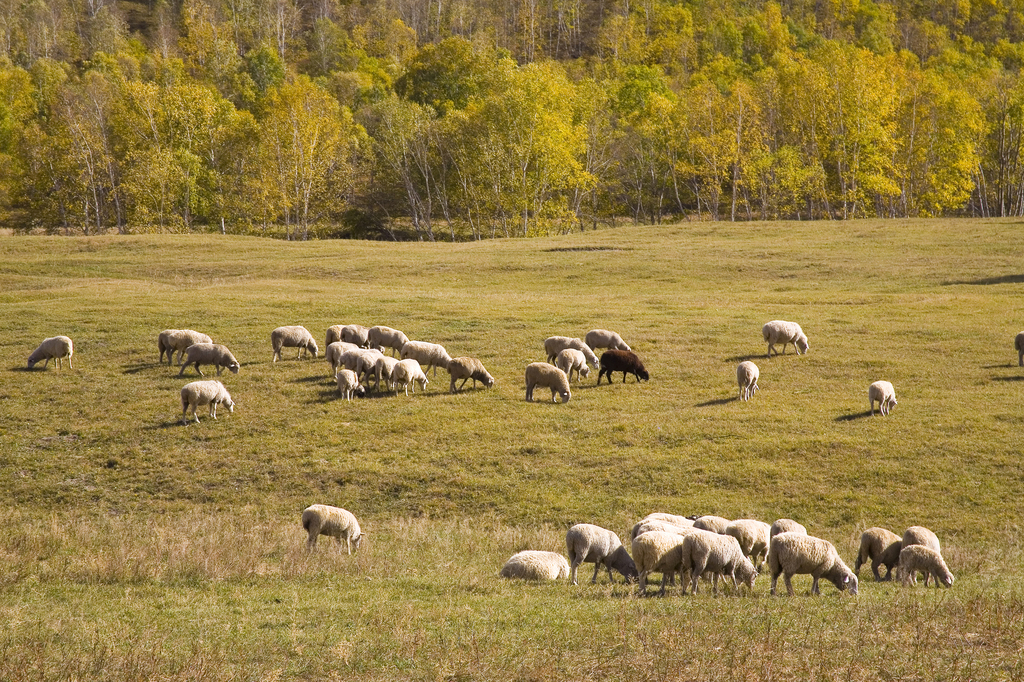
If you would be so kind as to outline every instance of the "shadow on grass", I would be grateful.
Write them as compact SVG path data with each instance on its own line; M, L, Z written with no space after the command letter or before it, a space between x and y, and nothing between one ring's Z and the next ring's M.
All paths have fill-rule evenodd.
M191 416L187 423L183 424L181 419L179 418L173 420L169 420L156 424L151 425L144 427L144 430L163 430L173 428L187 426L195 423ZM212 418L208 417L207 418L212 420Z
M707 401L702 403L696 404L695 407L702 407L724 405L739 400L739 396L731 396L731 397L712 400Z
M1013 275L1007 275L996 277L991 277L974 280L965 280L945 281L942 285L994 285L1012 283L1024 283L1024 274L1017 274Z
M755 354L748 354L746 355L734 356L724 359L723 362L728 363L737 363L745 361L750 361L759 359L768 360L767 355Z
M837 422L852 421L863 418L871 416L872 412L868 411L867 412L853 413L839 416L834 420Z
M14 372L28 372L43 371L43 368L29 368L25 365L22 365L9 368L9 371Z
M992 377L993 382L994 381L1011 382L1024 381L1024 374L1019 376L1012 376L1008 377L998 376Z
M982 366L983 369L998 369L1011 368L1018 367L1018 365L1011 362L1009 363L992 365Z
M334 376L328 375L312 375L310 376L302 377L292 380L293 383L307 383L328 382L335 383L335 379Z
M137 364L128 366L123 370L123 374L128 374L132 375L140 373L147 370L159 367L163 367L165 363L137 363Z

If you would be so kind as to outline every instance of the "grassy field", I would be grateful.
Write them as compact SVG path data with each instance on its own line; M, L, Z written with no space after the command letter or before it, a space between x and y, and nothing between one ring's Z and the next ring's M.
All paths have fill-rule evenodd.
M0 406L0 673L2 680L492 680L790 680L1024 680L1023 369L1018 367L1012 338L1024 325L1024 251L1018 221L945 221L726 223L618 229L557 238L456 244L296 243L221 236L0 239ZM840 596L828 583L811 599L808 578L797 578L798 598L771 598L766 575L748 596L637 598L631 585L510 584L495 577L506 557L524 548L564 551L564 532L574 522L598 523L626 537L634 521L652 511L772 520L790 516L834 543L852 566L860 532L871 526L925 525L937 532L957 581L951 590L907 589L862 578L859 597ZM270 330L302 323L321 341L329 324L385 324L485 362L497 385L449 396L443 371L421 393L341 401L323 359L271 363ZM543 339L554 334L581 336L595 326L618 330L645 361L652 380L595 386L594 372L565 404L524 402L524 365L543 359ZM221 377L237 404L234 413L182 427L178 391L197 374L157 363L156 335L170 326L200 329L233 349L242 371ZM367 539L353 558L327 548L307 555L298 515L315 501L347 507L360 517ZM798 320L810 338L809 354L766 359L760 328L770 319ZM25 359L42 338L58 334L75 339L74 371L25 370ZM900 402L888 419L867 416L867 385L878 378L893 382ZM751 402L738 402L734 367L745 358L760 365L760 390Z

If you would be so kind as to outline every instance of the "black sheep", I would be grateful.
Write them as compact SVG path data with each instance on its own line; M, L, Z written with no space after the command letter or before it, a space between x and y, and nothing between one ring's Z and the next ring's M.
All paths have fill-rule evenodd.
M612 377L612 372L623 371L623 383L625 383L626 375L631 373L635 376L638 383L642 380L649 381L649 374L638 356L633 351L615 350L609 350L602 354L600 361L600 369L597 383L600 384L602 375L607 374L610 385Z

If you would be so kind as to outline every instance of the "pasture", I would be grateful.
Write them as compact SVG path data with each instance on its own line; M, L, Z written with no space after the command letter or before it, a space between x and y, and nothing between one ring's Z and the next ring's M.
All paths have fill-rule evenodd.
M0 680L206 680L1023 679L1024 636L1023 371L1011 344L1024 325L1024 249L1015 220L913 220L791 223L703 223L607 230L554 238L439 244L332 241L296 243L214 235L0 239L0 524ZM506 558L523 548L564 551L564 530L578 521L605 525L626 539L634 521L652 511L758 519L793 518L835 544L851 568L861 530L925 525L937 533L956 582L949 591L874 582L863 568L859 597L840 596L828 582L813 599L808 576L796 577L797 598L772 597L764 574L749 595L637 598L635 589L581 567L581 585L506 583L495 576ZM335 323L385 324L483 361L497 385L449 396L447 373L430 374L426 392L341 401L323 358L324 330ZM524 366L544 359L543 339L553 334L581 336L596 326L618 331L647 364L650 382L595 386L596 369L564 405L524 400ZM221 376L237 406L182 427L179 389L198 375L157 363L156 335L164 328L200 329L233 350L242 370ZM328 547L307 555L300 511L316 501L346 507L358 516L367 538L352 558ZM772 318L798 321L809 338L809 353L766 359L760 326ZM74 370L25 370L25 359L42 339L59 333L75 339ZM272 364L271 330L304 324L321 344L318 360L296 360L294 349ZM894 383L898 404L887 418L868 416L867 386L880 378ZM759 391L749 403L737 400L736 364L748 358L760 367Z

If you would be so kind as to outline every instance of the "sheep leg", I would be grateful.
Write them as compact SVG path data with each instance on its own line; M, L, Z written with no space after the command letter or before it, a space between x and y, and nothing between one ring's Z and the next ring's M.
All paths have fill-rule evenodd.
M570 573L570 582L573 586L578 584L577 575L578 568L581 561L573 556L572 559Z
M600 571L601 565L602 565L600 559L595 562L595 568L594 573L592 577L591 584L596 584L596 580L598 575ZM609 576L610 574L610 568L609 570Z
M785 584L786 586L788 595L792 597L795 593L791 583L791 579L792 575L787 573L783 574Z
M210 403L209 409L209 413L211 417L215 420L216 420L216 408L217 404L215 401Z
M818 575L812 574L812 582L811 595L818 595L820 594L818 585L819 577Z

